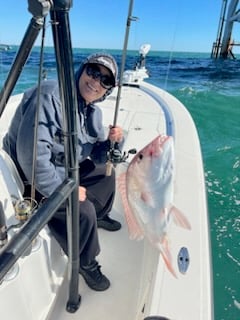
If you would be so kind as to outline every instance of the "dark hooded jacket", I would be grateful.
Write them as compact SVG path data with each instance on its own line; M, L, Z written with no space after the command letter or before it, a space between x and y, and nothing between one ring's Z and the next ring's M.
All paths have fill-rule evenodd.
M42 82L40 93L40 107L38 119L37 148L35 175L35 185L38 192L47 197L62 183L65 178L64 157L64 140L62 127L63 123L59 93L58 82L51 80L47 80ZM33 147L34 133L35 114L37 102L37 88L32 88L24 94L21 102L16 111L9 129L3 140L3 148L11 157L15 163L23 179L29 185L32 180ZM106 139L103 125L102 124L102 114L100 109L94 102L85 109L85 102L78 92L77 98L78 102L77 124L78 128L78 142L77 157L80 164L86 157L90 157L96 162L106 162L106 153L109 148L110 141ZM78 84L79 79L87 59L81 66L76 74L76 83ZM104 97L111 93L111 88Z

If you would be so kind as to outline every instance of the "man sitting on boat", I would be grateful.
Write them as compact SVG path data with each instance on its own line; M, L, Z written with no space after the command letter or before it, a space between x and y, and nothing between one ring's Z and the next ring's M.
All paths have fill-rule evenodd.
M113 57L107 54L95 54L90 56L83 62L76 74L77 99L78 103L77 123L78 127L78 160L80 164L79 208L80 237L79 241L80 273L84 278L90 288L99 291L105 290L110 286L110 282L106 276L102 274L96 258L100 251L97 226L110 231L115 231L121 229L121 224L109 217L115 194L115 175L113 169L110 175L106 175L106 164L107 152L112 142L122 143L123 137L122 127L110 127L108 138L106 139L102 122L101 110L95 103L103 100L112 92L117 80L118 71L116 62ZM64 154L64 144L63 123L58 85L57 81L47 80L42 82L40 89L40 101L38 115L38 125L36 162L35 171L36 200L40 201L44 198L48 198L65 179ZM30 196L32 176L35 116L38 98L38 88L32 88L25 93L13 119L8 132L4 138L3 147L13 159L26 185L25 196ZM67 255L67 239L66 214L64 206L54 216L50 221L49 226L54 236Z

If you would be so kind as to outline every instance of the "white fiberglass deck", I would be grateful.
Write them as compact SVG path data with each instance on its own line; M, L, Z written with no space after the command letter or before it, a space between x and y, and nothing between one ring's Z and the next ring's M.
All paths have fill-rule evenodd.
M117 193L112 215L123 223L123 228L117 232L110 232L99 230L101 249L99 259L103 272L110 278L111 286L106 292L95 292L89 289L80 276L79 292L83 298L79 309L75 314L70 314L65 311L67 300L68 287L65 281L56 300L56 304L47 320L65 320L69 319L94 320L142 320L149 315L161 315L173 320L213 320L211 277L211 263L209 247L209 236L205 189L201 153L196 129L188 112L176 99L167 93L143 82L140 88L129 86L123 87L118 116L118 124L124 128L126 138L124 148L125 152L132 148L141 149L160 133L173 133L175 141L176 165L176 175L174 205L184 212L191 224L192 228L190 232L172 224L169 236L174 268L177 272L178 279L176 279L167 271L159 253L147 243L143 241L138 242L129 240L122 207ZM106 128L113 123L114 112L117 92L115 91L108 99L100 104L103 111L103 118ZM178 252L183 247L187 248L190 256L190 264L186 274L181 274L178 270ZM33 280L33 294L37 302L44 293L44 284L35 288ZM126 163L117 167L118 174L126 169ZM34 320L47 319L36 314ZM36 278L38 273L37 266L30 266L36 269ZM0 298L3 293L0 285ZM1 131L6 130L1 126Z
M139 150L159 134L171 130L175 137L177 170L176 175L175 198L175 205L184 212L191 224L192 230L188 231L173 225L169 236L175 268L178 271L177 258L180 248L185 247L190 251L190 265L186 274L177 273L178 279L174 278L166 269L161 257L156 250L143 241L138 242L129 240L122 207L117 195L113 213L113 216L122 221L124 227L119 232L111 233L99 229L102 250L99 260L103 270L110 279L112 284L109 290L101 293L90 290L81 279L80 286L80 292L82 296L82 304L78 312L73 315L66 314L57 316L59 320L72 319L85 319L90 320L105 319L123 320L143 319L148 315L162 315L170 319L187 320L201 320L212 319L211 292L211 273L209 257L209 246L208 223L202 162L198 137L192 120L185 108L174 98L165 92L143 83L144 91L133 87L123 87L118 116L118 124L125 129L126 141L124 147L126 151L132 148ZM106 127L112 123L116 99L116 91L105 102L101 103L104 115L103 119ZM160 109L159 100L164 108L169 107L169 118L167 124L165 118L167 112ZM119 165L118 172L124 170L124 165ZM148 90L151 95L144 93Z

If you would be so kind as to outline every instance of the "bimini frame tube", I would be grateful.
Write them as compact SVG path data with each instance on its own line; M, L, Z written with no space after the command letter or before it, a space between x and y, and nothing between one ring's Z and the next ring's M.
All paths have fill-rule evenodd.
M31 51L35 41L40 31L43 26L44 18L49 12L50 6L50 2L46 1L40 4L38 0L29 0L29 6L28 8L33 17L30 22L17 54L10 71L3 87L0 93L0 116L1 116L12 92L20 75L25 64Z
M53 216L57 209L65 202L69 195L73 190L75 186L74 180L66 179L54 192L29 219L27 223L25 223L17 233L13 235L7 244L1 249L0 254L0 283L9 270L13 267L16 262L32 244L33 241L38 235L41 230L48 222Z
M15 258L19 257L19 255L13 255L16 249L20 254L28 241L33 239L37 232L41 230L58 208L58 204L63 203L66 199L67 209L66 207L67 222L69 269L69 298L66 309L70 312L75 312L79 307L81 298L78 293L79 273L79 201L78 197L79 177L79 171L76 157L77 139L77 124L76 119L77 107L76 90L74 74L72 51L68 14L72 4L72 0L28 0L30 11L34 16L26 33L19 50L15 61L11 68L8 78L1 93L0 110L1 115L15 85L25 63L30 53L38 34L44 23L44 17L50 10L52 21L52 27L57 64L60 95L62 105L65 136L65 154L66 180L71 182L71 193L68 198L62 197L62 201L54 204L55 210L50 214L48 210L48 218L40 226L36 226L38 219L38 215L42 214L42 207L36 212L32 221L33 229L37 227L32 237L26 237L20 230L17 239L22 237L27 241L20 241L21 244L14 241L10 242L6 249L8 256L3 262L4 266L0 264L0 277L4 274ZM55 198L55 192L46 202L52 205L48 200ZM14 257L8 261L9 255ZM5 254L4 248L0 254Z
M67 303L67 311L74 312L79 308L81 298L78 293L79 275L79 198L78 194L79 180L79 170L76 156L77 140L77 123L76 119L77 111L77 99L74 73L72 49L69 22L69 10L72 5L72 0L55 0L53 8L50 13L51 14L53 37L57 63L59 85L60 97L62 102L64 127L66 132L65 137L65 163L67 170L67 175L70 179L74 180L76 184L75 189L67 201L67 209L68 245L69 267L70 282L69 283L69 299Z

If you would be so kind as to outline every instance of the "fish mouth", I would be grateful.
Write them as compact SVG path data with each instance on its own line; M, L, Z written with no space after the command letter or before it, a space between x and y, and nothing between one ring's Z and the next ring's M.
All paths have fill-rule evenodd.
M169 148L169 144L168 141L170 141L171 137L166 135L161 135L163 136L159 136L152 142L150 151L150 155L156 157L157 157L163 153L163 151L168 149Z

